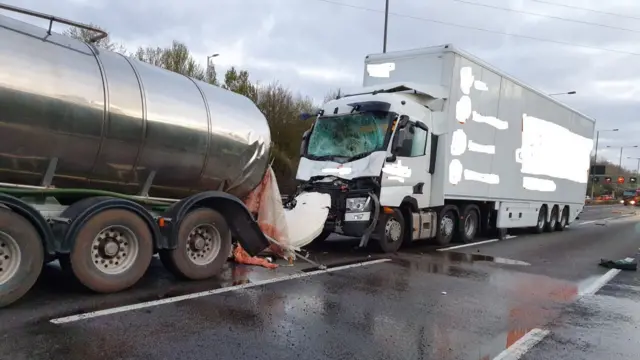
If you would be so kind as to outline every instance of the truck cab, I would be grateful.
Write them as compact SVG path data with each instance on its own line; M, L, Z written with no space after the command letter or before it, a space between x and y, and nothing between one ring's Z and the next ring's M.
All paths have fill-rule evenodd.
M311 128L303 137L301 148L301 158L296 177L303 182L302 190L329 193L332 199L332 206L322 238L333 232L348 236L363 237L362 246L367 244L369 235L373 233L384 251L401 246L405 225L398 222L406 222L398 208L404 203L416 209L431 207L431 177L435 170L437 136L433 132L432 110L416 101L418 96L436 99L406 85L391 84L390 86L379 86L327 102L318 112ZM380 228L375 229L381 219L388 219ZM430 232L423 237L431 237Z

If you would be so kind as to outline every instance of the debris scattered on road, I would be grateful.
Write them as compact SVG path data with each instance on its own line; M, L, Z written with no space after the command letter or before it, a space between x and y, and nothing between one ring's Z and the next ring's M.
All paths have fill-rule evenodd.
M637 261L633 258L626 258L619 260L612 260L602 259L598 265L606 268L623 270L632 271L637 271Z

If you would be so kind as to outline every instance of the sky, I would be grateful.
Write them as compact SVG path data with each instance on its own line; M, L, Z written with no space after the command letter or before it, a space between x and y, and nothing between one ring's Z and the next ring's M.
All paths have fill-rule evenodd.
M522 81L546 93L578 92L574 95L560 95L557 99L597 120L597 130L620 129L616 132L600 132L598 156L618 163L621 146L640 145L640 100L640 70L640 3L636 0L613 0L606 2L591 0L390 0L387 51L404 50L450 43L486 61ZM356 87L362 83L365 55L382 52L385 0L48 0L0 0L4 3L87 23L94 23L108 30L112 39L133 51L139 46L168 46L175 39L187 44L196 58L204 65L208 54L220 54L214 59L219 75L231 66L249 70L252 79L264 83L276 80L296 92L321 100L330 89ZM635 171L639 161L628 157L640 157L640 148L625 148L622 165ZM44 20L28 20L22 16L10 15L45 27ZM517 34L521 36L507 36L499 33ZM575 6L595 11L577 10Z

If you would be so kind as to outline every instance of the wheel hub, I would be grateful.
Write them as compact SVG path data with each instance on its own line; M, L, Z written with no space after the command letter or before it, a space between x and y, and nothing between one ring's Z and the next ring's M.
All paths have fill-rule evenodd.
M401 226L399 222L397 220L393 219L389 219L386 224L385 227L385 232L388 238L393 242L397 241L400 239L401 233Z
M138 240L131 230L123 226L118 225L105 228L94 239L92 244L91 253L92 259L95 265L103 272L107 274L119 274L129 269L135 261L138 251Z
M12 279L17 272L21 262L21 252L17 242L15 239L6 233L0 232L0 286Z
M118 253L119 249L119 244L113 240L109 238L103 246L103 250L104 254L108 257L113 257Z
M193 228L189 234L187 241L186 248L188 257L194 264L201 265L206 265L212 262L217 256L221 248L222 237L216 228L211 224L202 224Z
M441 230L443 235L448 236L453 232L454 223L452 219L448 216L444 216L441 221Z
M466 217L465 222L465 229L466 235L470 237L474 232L475 230L475 223L472 219L471 215L470 215Z
M207 240L206 240L201 236L196 236L195 239L193 239L191 243L192 245L192 250L195 251L200 251L204 249L207 244Z

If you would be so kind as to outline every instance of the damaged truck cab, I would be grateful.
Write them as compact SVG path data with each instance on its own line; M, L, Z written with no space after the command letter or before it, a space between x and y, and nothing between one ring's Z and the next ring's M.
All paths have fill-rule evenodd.
M435 169L437 136L432 133L433 123L431 110L419 102L415 96L406 92L406 86L377 87L356 95L349 95L329 102L320 110L312 127L304 136L301 148L302 155L296 179L304 181L301 191L328 193L332 199L332 207L323 233L319 238L325 238L332 232L362 238L361 246L365 246L372 233L382 251L396 251L404 237L406 218L412 223L422 224L425 217L431 217L427 224L432 224L432 214L406 211L404 215L401 208L412 209L426 208L430 206L431 175ZM429 225L420 231L423 237L433 237L433 230Z

